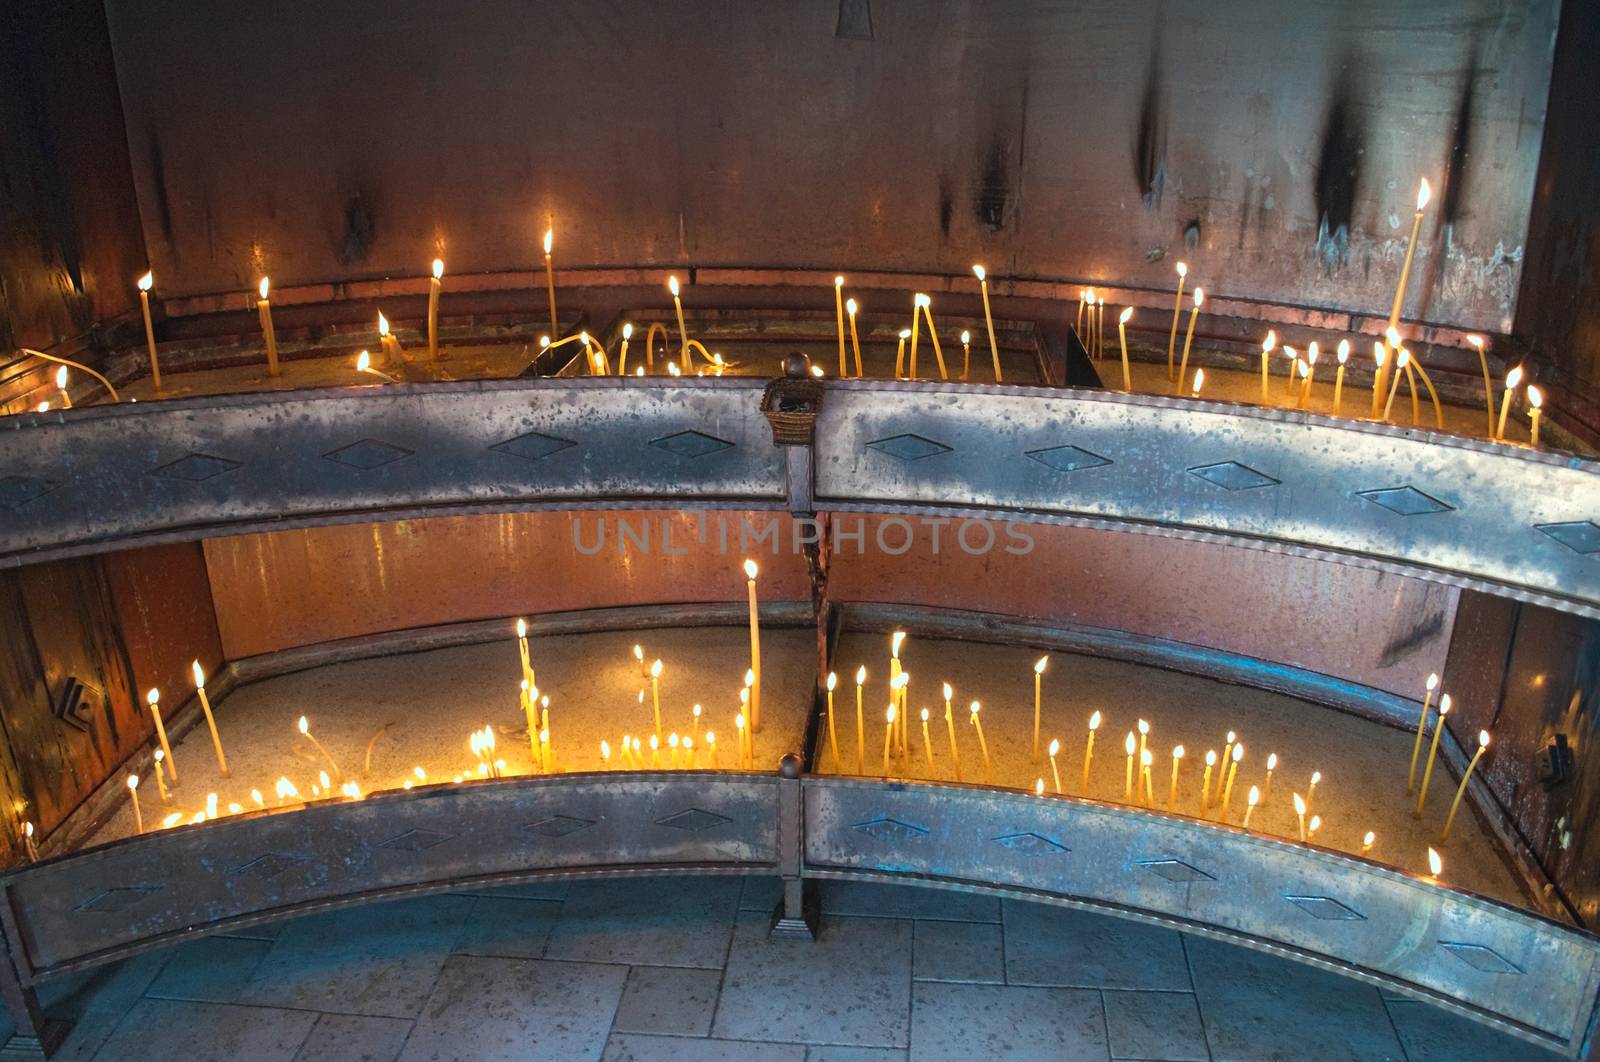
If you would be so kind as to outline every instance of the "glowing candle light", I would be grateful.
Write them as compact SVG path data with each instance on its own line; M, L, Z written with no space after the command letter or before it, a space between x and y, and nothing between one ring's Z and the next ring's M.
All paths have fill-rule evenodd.
M1473 346L1479 358L1484 387L1486 406L1487 426L1486 430L1489 438L1493 438L1495 434L1495 421L1492 384L1486 358L1484 337L1478 335L1470 335L1466 337L1469 344Z
M1181 744L1175 746L1172 753L1172 762L1169 789L1168 811L1175 810L1181 762L1185 751Z
M1424 210L1431 196L1431 188L1424 178L1420 183L1416 202L1417 206L1397 287L1388 322L1387 329L1397 329ZM1380 366L1371 416L1376 417L1378 409L1376 396L1386 382L1385 367Z
M984 734L979 716L980 708L980 702L973 700L970 705L970 721L976 730L984 764L984 779L986 785L992 785L992 766Z
M1520 365L1513 368L1507 375L1496 430L1494 436L1496 440L1504 441L1506 424L1509 408L1514 395L1523 375L1522 367Z
M259 299L257 303L258 316L266 348L269 376L279 376L278 354L269 298L270 278L263 276L258 285Z
M711 769L720 769L719 765L714 732L709 730L705 733L705 741L708 753L710 764Z
M617 375L622 376L626 375L626 362L629 344L634 330L631 322L626 322L622 325Z
M633 653L639 668L639 672L641 680L648 678L648 666L645 662L643 649L641 644L635 644L633 647Z
M662 731L662 725L659 696L659 679L663 669L663 665L661 659L657 659L651 664L650 672L651 690L655 732L658 740Z
M1080 795L1088 796L1090 773L1095 734L1102 721L1102 713L1097 710L1092 713L1088 723L1088 736L1083 765Z
M1248 829L1253 812L1258 804L1260 799L1260 792L1257 786L1251 786L1247 796L1247 809L1242 824L1243 829Z
M889 662L889 684L891 695L891 702L901 706L902 715L904 710L900 699L902 691L902 685L901 681L902 669L899 657L900 650L907 636L905 631L894 631L891 635L891 654Z
M163 773L163 767L166 757L164 750L158 749L153 753L153 771L158 784L158 793L161 801L166 804L169 800L170 795L165 783Z
M1181 316L1181 310L1183 291L1187 273L1187 265L1181 261L1176 264L1176 270L1179 280L1176 293L1172 323L1169 337L1168 368L1169 381L1175 380L1174 371L1174 358L1176 334Z
M1298 402L1299 408L1305 408L1308 404L1314 380L1315 367L1319 354L1319 348L1317 342L1313 341L1308 345L1306 364L1304 371L1304 381Z
M531 664L531 655L527 638L527 624L525 618L519 618L516 622L515 629L518 642L519 659L523 680L531 687L535 685L535 677L534 670ZM642 656L642 648L636 645L635 652Z
M842 289L845 279L841 274L834 277L838 342L839 377L843 378L847 375L844 316Z
M153 687L147 692L146 700L154 721L154 725L165 761L170 781L174 787L179 783L175 765L160 709L159 700L159 691Z
M1208 812L1211 800L1211 781L1212 771L1217 761L1217 754L1215 750L1208 750L1205 757L1205 770L1202 783L1202 804L1201 809L1203 818Z
M697 769L695 758L695 742L691 737L685 736L682 741L684 756L684 766L688 769Z
M1224 787L1220 815L1222 820L1226 822L1231 805L1231 793L1236 778L1238 767L1244 753L1242 743L1234 745L1232 753L1231 763L1227 765L1226 782Z
M1342 408L1342 388L1345 371L1350 349L1350 345L1347 339L1341 339L1337 348L1337 357L1338 365L1334 396L1334 414L1339 415Z
M1191 394L1192 399L1200 397L1204 381L1204 370L1197 368L1194 378Z
M309 728L308 718L302 714L297 723L297 729L302 736L307 738L333 769L334 777L342 777L337 764L325 748L315 736L310 733Z
M650 766L653 770L660 767L659 751L661 742L657 735L650 735L649 744L651 753ZM745 731L744 726L744 717L741 712L736 718L736 724L740 732L741 766L744 766L743 741Z
M544 258L546 270L551 336L560 338L553 275L553 227L546 229L543 239Z
M138 289L150 363L153 388L158 394L161 390L161 378L156 343L154 336L149 296L153 285L153 271L148 271L135 282Z
M1440 836L1440 842L1447 840L1460 805L1470 779L1480 760L1488 749L1491 739L1487 730L1481 730L1479 736L1479 746L1463 775L1451 805L1444 828Z
M914 380L918 374L917 357L920 337L921 315L921 299L927 297L920 294L914 294L913 301L913 322L911 327L910 348L907 377Z
M1080 297L1078 302L1077 317L1074 330L1081 335L1083 327L1083 316L1084 310L1088 297L1087 289L1080 289Z
M857 330L856 317L858 310L858 305L854 297L846 300L845 307L849 320L850 334L856 378L860 378L863 374L861 352Z
M751 688L751 728L754 733L761 729L761 662L760 635L756 581L758 569L754 561L747 558L743 564L747 582L751 670L753 677Z
M827 708L827 719L830 749L835 773L840 773L840 757L838 748L834 704L834 696L837 683L837 675L830 671L826 678Z
M1313 771L1310 779L1308 791L1306 795L1306 804L1308 809L1312 806L1316 787L1322 779L1321 771Z
M1118 320L1118 330L1124 387L1125 391L1131 391L1131 376L1126 344L1125 327L1133 314L1133 306L1127 306L1120 314Z
M960 759L953 718L953 687L948 683L944 683L942 689L945 708L945 719L947 726L948 738L956 781L962 781Z
M1307 840L1305 815L1306 811L1306 804L1304 798L1297 792L1292 794L1292 800L1298 818L1299 838L1302 843Z
M1391 417L1392 407L1400 383L1405 374L1404 371L1409 364L1410 358L1409 350L1403 347L1398 350L1395 360L1395 374L1382 413L1382 418L1385 422Z
M916 305L927 321L930 334L930 340L933 345L940 374L941 381L948 381L948 375L945 362L942 356L942 349L938 336L936 326L931 315L931 299L926 294L918 294L915 299Z
M894 736L896 713L896 707L892 704L887 707L886 718L886 727L883 752L882 771L883 775L889 775L889 763L891 751L894 746Z
M987 331L991 352L995 379L996 383L1003 382L1000 362L990 306L986 277L986 269L981 265L973 265L973 271L980 283Z
M703 709L701 704L695 703L691 709L692 722L691 737L697 738L699 734L700 720L703 713Z
M1536 448L1539 446L1540 420L1542 413L1542 391L1536 386L1530 384L1526 391L1527 398L1530 408L1530 445Z
M1385 343L1381 341L1374 341L1374 354L1375 368L1373 376L1373 410L1371 416L1376 419L1379 404L1382 400L1382 393L1380 389L1379 378L1382 374L1387 358L1387 348ZM1492 437L1492 419L1491 421L1491 439Z
M389 365L394 365L402 358L404 353L398 339L392 332L390 323L384 314L379 310L377 317L377 328L380 339L380 346Z
M1439 676L1435 673L1431 673L1426 681L1426 690L1414 743L1408 778L1407 793L1411 795L1415 791L1416 770L1433 694L1439 683Z
M355 366L357 372L376 376L390 383L398 383L395 378L372 367L370 351L363 350L358 353Z
M1148 750L1143 750L1140 756L1141 799L1146 806L1153 806L1153 787L1151 777L1151 768L1153 764L1153 754Z
M905 352L906 341L912 336L911 329L903 329L899 332L895 368L895 379L904 379L903 361Z
M1375 832L1369 830L1365 833L1360 850L1360 854L1367 855L1371 850L1375 841Z
M1150 724L1145 720L1139 719L1136 725L1139 736L1138 746L1141 758L1147 746L1147 741L1150 730Z
M688 368L689 356L688 340L680 298L680 285L678 279L674 274L668 277L668 288L673 299L677 322L680 332L680 358L683 370Z
M1278 758L1276 753L1270 753L1266 762L1267 771L1262 793L1263 803L1270 795L1273 774L1277 766Z
M427 331L430 358L438 359L438 309L445 262L440 258L435 258L432 263L432 274L429 284L429 297L427 321Z
M210 732L222 777L229 777L229 771L205 687L205 675L196 659L192 664L192 670L199 700Z
M863 696L863 688L867 673L864 665L859 667L855 677L856 688L857 756L857 775L864 774L864 752L865 742Z
M1226 777L1226 772L1230 763L1233 746L1237 738L1236 732L1230 730L1226 733L1224 748L1221 755L1221 764L1222 772L1219 776L1213 798L1219 801Z
M1137 744L1133 731L1128 731L1125 741L1126 761L1125 793L1124 798L1125 802L1131 802L1133 795L1134 772Z
M26 855L30 862L38 862L39 854L34 839L35 830L34 825L31 821L25 821L23 827L23 839Z
M1312 815L1308 822L1307 833L1307 842L1314 840L1316 831L1320 828L1321 822L1320 816L1316 815Z
M1288 361L1288 371L1283 396L1285 401L1290 397L1296 382L1300 359L1299 353L1294 347L1286 345L1281 348Z
M1263 404L1269 403L1269 361L1271 353L1276 346L1277 338L1274 330L1269 329L1262 345L1260 365L1261 400Z
M1445 728L1445 720L1451 708L1451 699L1449 694L1443 694L1441 698L1429 755L1426 764L1413 818L1420 818L1423 807L1431 780L1431 776L1442 732Z
M1041 797L1044 795L1044 781L1042 777L1038 777L1036 781L1034 792L1036 796Z
M671 768L676 769L680 768L680 760L679 756L680 740L679 736L675 731L669 735L668 741L669 751L669 763Z
M1062 795L1062 787L1057 762L1057 756L1060 750L1060 741L1053 738L1047 750L1052 773L1055 794Z
M963 369L961 378L962 382L968 382L970 373L970 331L964 329L960 334L960 339L963 351Z
M1039 753L1039 740L1041 717L1041 698L1042 676L1048 666L1049 656L1043 656L1033 666L1034 676L1034 683L1035 703L1033 735L1033 755L1036 760Z
M139 776L131 773L127 778L126 784L129 791L136 824L136 833L142 834L144 830L141 810L138 797Z
M72 402L67 389L68 377L68 367L62 364L55 373L55 382L63 408L72 409Z

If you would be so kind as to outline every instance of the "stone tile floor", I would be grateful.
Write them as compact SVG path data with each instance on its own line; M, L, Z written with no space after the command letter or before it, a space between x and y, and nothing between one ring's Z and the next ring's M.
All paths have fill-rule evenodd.
M281 925L213 936L43 987L46 1011L76 1023L61 1058L218 1062L432 1062L450 1059L754 1060L836 1062L923 1059L1359 1060L1547 1062L1556 1056L1440 1011L1319 970L1175 931L1059 908L909 887L825 883L823 937L815 944L777 943L765 938L777 884L768 879L680 878L546 884L401 901L300 918Z

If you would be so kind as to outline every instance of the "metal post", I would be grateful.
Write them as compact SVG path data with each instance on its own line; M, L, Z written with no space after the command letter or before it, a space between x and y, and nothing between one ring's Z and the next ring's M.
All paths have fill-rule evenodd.
M799 755L789 752L780 763L778 786L778 838L779 872L783 882L783 894L775 910L769 934L770 939L816 941L820 914L814 883L802 879L804 825L802 784L803 762Z

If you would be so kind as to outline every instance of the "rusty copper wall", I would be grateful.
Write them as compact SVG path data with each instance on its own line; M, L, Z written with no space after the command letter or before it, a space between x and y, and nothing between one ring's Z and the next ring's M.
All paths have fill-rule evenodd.
M867 522L866 550L858 554L849 543L833 557L833 599L960 608L1121 630L1292 664L1405 695L1415 695L1428 671L1442 668L1456 600L1455 589L1357 568L1252 550L1144 536L1049 526L1026 527L1037 546L1029 556L970 556L958 549L948 526L937 556L926 531L904 556L888 556L874 549L876 520ZM204 542L224 648L229 658L376 632L491 617L634 604L737 599L742 592L737 541L739 513L708 513L706 543L700 546L698 515L672 514L674 544L688 550L681 556L635 550L618 555L617 520L658 523L665 514L522 513L331 527L213 539ZM809 596L801 559L751 548L763 563L762 594L768 600L804 600ZM591 547L600 525L611 529L604 552L587 557L574 546L574 521ZM777 518L788 542L788 519L751 514L755 526ZM731 550L719 553L719 527L727 522ZM847 531L856 517L839 517Z
M439 250L459 273L536 267L539 234L555 220L558 264L859 266L964 273L980 259L995 273L1166 287L1181 256L1212 293L1377 312L1388 310L1419 176L1430 175L1441 193L1425 227L1408 314L1495 330L1510 321L1528 219L1559 0L1222 0L1207 4L1122 0L1069 4L999 4L982 0L651 3L647 0L346 4L291 0L205 15L183 0L108 0L146 237L165 294L249 289L263 270L285 285L419 272Z

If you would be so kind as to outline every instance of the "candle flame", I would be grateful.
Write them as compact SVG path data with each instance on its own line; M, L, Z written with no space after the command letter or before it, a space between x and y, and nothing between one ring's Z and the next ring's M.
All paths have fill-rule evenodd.
M916 293L914 296L914 306L921 308L927 308L931 306L931 298L927 295L923 293Z
M857 312L858 305L854 297L846 299L845 307L848 314L853 317Z
M1129 731L1125 739L1125 747L1127 754L1131 757L1135 753L1137 746L1137 742L1135 737L1133 731Z
M1308 837L1316 832L1321 824L1320 815L1313 815L1309 821L1308 826Z
M1402 338L1399 332L1396 328L1390 327L1385 330L1385 337L1391 347L1398 348L1402 345Z
M1441 717L1449 714L1452 707L1452 702L1449 694L1444 694L1440 700L1439 710Z
M1119 317L1119 324L1124 325L1130 320L1133 315L1134 308L1128 305L1122 312Z
M976 717L979 713L981 706L980 701L975 700L970 703L969 709L973 717Z
M1205 758L1205 762L1208 767L1214 766L1217 760L1217 754L1215 750L1208 750Z
M633 648L633 652L636 660L643 664L643 653L642 646L636 643Z
M1194 306L1197 308L1203 305L1205 296L1203 288L1197 287L1194 291L1193 297L1194 301Z
M1484 345L1484 336L1473 334L1466 337L1467 342L1476 348L1481 352Z
M658 658L651 664L650 673L652 679L657 679L661 675L663 668L663 662Z
M835 275L834 282L836 288L841 288L845 282L845 279L843 275Z
M331 788L331 780L327 772L324 770L319 772L319 780L321 785L325 790Z
M669 362L667 366L669 375L676 377L682 375L678 365L676 362Z
M159 699L159 691L152 687L148 692L146 696L147 703L152 706L158 705Z
M1337 348L1337 357L1339 364L1344 365L1347 361L1350 350L1350 345L1348 339L1341 339Z
M1259 803L1260 796L1259 787L1252 785L1247 795L1247 802L1249 806L1254 807Z
M742 731L745 727L745 718L742 711L736 715L736 729ZM651 742L653 748L657 743L653 736Z
M1424 210L1431 197L1431 189L1428 181L1425 178L1420 181L1416 202L1418 211Z
M1060 747L1060 741L1053 738L1048 748L1048 756L1053 757L1059 753ZM923 709L923 716L925 720L927 717L927 710Z
M1526 392L1528 402L1534 409L1538 409L1542 407L1542 392L1540 388L1535 385L1529 385Z
M432 263L432 274L435 279L441 279L444 271L444 263L442 258L435 258Z
M622 329L622 336L624 340L630 340L634 330L631 322L624 322Z
M897 659L901 648L907 636L907 632L897 630L892 633L891 640L891 656Z
M1148 748L1141 753L1141 762L1144 767L1148 767L1152 765L1153 761L1153 754Z
M127 787L131 790L136 790L139 784L139 776L136 774L130 774L127 779Z
M1232 760L1236 763L1242 759L1243 753L1243 748L1242 743L1234 746L1232 756Z
M1173 747L1172 758L1175 760L1181 760L1185 754L1185 750L1183 745L1180 744Z
M153 271L147 271L144 275L139 278L136 283L139 290L145 292L151 291L153 284Z
M886 719L888 723L892 724L896 717L896 710L895 706L891 704L887 709L886 715Z
M39 403L36 408L36 412L41 413L47 412L50 407L48 401L44 401Z
M984 266L975 264L973 267L973 271L975 275L982 283L986 278L986 271Z
M516 634L519 639L526 638L527 626L525 618L519 618L516 622Z
M855 675L855 681L858 686L865 683L867 672L863 664L858 669Z
M195 684L197 688L203 688L205 684L205 675L197 659L193 661L191 666Z
M750 559L746 559L743 563L743 568L748 579L753 580L757 577L758 568L754 561Z
M1204 381L1204 370L1197 368L1195 373L1192 393L1196 398L1200 394Z
M380 336L385 337L390 336L390 325L388 319L380 310L377 316L377 326Z
M1097 730L1101 724L1102 720L1102 715L1101 711L1097 710L1092 713L1089 722L1088 727L1091 732Z
M1386 360L1387 350L1385 345L1381 342L1374 342L1374 354L1375 362L1378 367L1382 367Z
M308 734L309 728L308 718L303 715L298 719L297 726L299 732L303 735Z
M1276 753L1270 753L1267 759L1267 770L1272 771L1276 769L1278 758Z
M1507 375L1505 383L1507 390L1514 389L1519 385L1523 375L1523 370L1520 364L1511 370Z
M670 294L676 299L680 293L680 288L678 278L674 275L669 275L667 284Z
M1236 741L1237 734L1231 730L1226 733L1225 738L1226 743L1230 745Z
M1037 778L1034 791L1036 796L1042 797L1044 794L1044 782L1042 777Z
M1439 677L1437 673L1430 673L1426 681L1426 689L1429 691L1436 689L1439 683Z
M1088 302L1092 304L1096 299L1095 289L1091 287L1087 289L1087 294Z
M1188 268L1185 262L1180 261L1176 263L1176 271L1179 277L1182 278L1186 277Z
M970 332L964 329L960 334L960 341L964 346L970 344Z
M1137 726L1138 732L1142 735L1147 735L1150 730L1150 725L1146 720L1140 719L1137 722Z
M1480 730L1479 739L1480 748L1488 748L1491 739L1488 730Z
M1306 805L1303 797L1297 793L1293 793L1293 805L1296 811L1297 815L1304 815L1306 809Z
M1307 355L1308 362L1314 365L1319 355L1319 346L1316 341L1312 341L1308 346Z
M837 675L833 672L829 672L826 681L826 686L827 690L831 691L835 690L837 683Z
M1402 369L1406 367L1410 359L1410 353L1407 348L1401 347L1398 353L1397 366Z
M547 228L543 238L543 250L546 255L551 255L553 248L553 228Z
M1314 771L1311 776L1310 781L1311 785L1314 786L1320 783L1322 776L1320 771Z
M1430 869L1432 876L1437 877L1442 873L1442 859L1437 851L1430 846L1428 849L1428 858Z
M56 385L59 390L65 390L67 385L68 375L68 371L67 366L63 365L57 369L55 376L55 381Z
M1368 830L1363 837L1363 848L1369 848L1375 842L1375 832Z
M755 681L755 677L753 669L747 669L744 679L744 683L745 687L753 687Z
M1277 341L1275 330L1269 329L1262 345L1263 352L1269 354L1276 347Z
M909 338L911 333L911 329L907 328L901 330L898 335L898 338L902 341Z
M259 297L263 300L267 300L269 295L270 285L270 278L264 275L260 280L258 286Z
M1046 671L1049 660L1049 656L1043 656L1034 665L1035 672L1042 675Z

